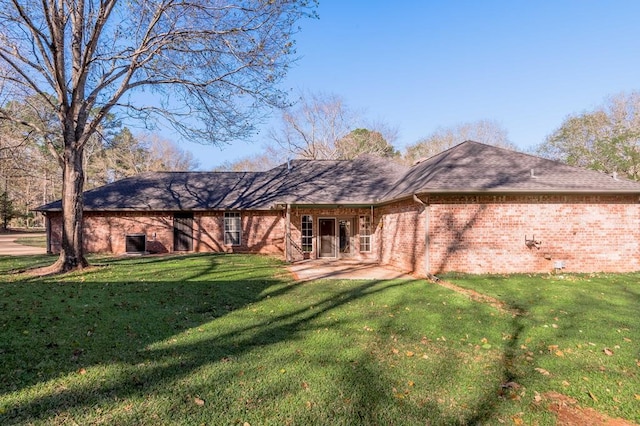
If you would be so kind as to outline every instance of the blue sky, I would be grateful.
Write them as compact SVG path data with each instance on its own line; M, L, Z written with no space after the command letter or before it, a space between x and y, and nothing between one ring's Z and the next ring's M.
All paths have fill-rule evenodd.
M536 146L570 114L585 111L602 104L606 96L626 91L640 90L640 1L546 1L377 1L320 0L318 20L303 20L296 41L300 58L283 84L288 89L335 94L371 121L382 121L399 130L398 149L413 143L440 128L484 119L495 120L507 130L511 141L523 150ZM194 153L203 171L261 150L269 124L265 124L253 143L239 142L221 147L201 146L184 142L179 146Z

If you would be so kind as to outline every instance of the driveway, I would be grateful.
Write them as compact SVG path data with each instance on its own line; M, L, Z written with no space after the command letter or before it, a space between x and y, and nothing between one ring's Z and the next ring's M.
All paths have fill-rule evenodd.
M14 256L19 255L23 255L46 254L46 249L43 248L27 246L15 243L16 239L24 237L38 237L45 236L45 234L27 233L23 234L13 233L11 234L0 234L0 255L10 255Z
M313 259L292 263L287 267L297 281L307 281L321 279L376 279L380 280L403 279L416 279L416 277L404 272L385 266L378 265L377 263L345 260L332 261Z

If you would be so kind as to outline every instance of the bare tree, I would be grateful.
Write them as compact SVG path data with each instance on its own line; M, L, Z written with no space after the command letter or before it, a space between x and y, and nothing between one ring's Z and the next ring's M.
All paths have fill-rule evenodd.
M33 213L29 210L37 205L52 201L53 195L58 195L59 169L57 163L52 164L51 158L41 144L41 140L28 131L20 124L10 121L0 121L0 184L7 197L13 204L13 225L26 226L33 224ZM44 118L47 114L24 116L19 112L29 111L22 104L15 102L4 102L5 108L16 112L16 116L22 119L36 122L43 127L49 126ZM37 100L29 99L32 108L38 112Z
M188 171L196 169L199 165L197 160L193 156L191 152L183 150L173 142L167 139L161 137L156 134L151 134L142 136L141 145L147 153L146 158L141 161L138 166L143 171Z
M302 92L297 104L283 111L280 128L271 130L269 136L274 143L264 153L273 158L326 159L351 159L366 153L383 156L391 155L396 152L391 143L397 138L397 131L384 123L379 122L363 127L360 116L346 104L340 95Z
M121 110L140 120L164 119L186 138L207 143L223 143L250 133L263 105L282 106L284 97L277 87L294 56L292 37L299 19L314 13L315 2L311 0L239 0L231 4L213 0L177 1L173 0L0 0L0 88L17 100L35 96L49 103L56 115L62 148L57 154L63 170L63 227L60 257L49 271L64 271L86 266L82 238L82 223L84 171L83 160L85 146L109 114ZM1 109L0 118L19 121L9 110ZM31 122L23 122L26 126L47 136L46 130ZM132 94L146 90L146 103Z
M631 179L640 180L640 92L619 94L615 96L607 98L605 102L594 110L589 112L585 112L567 117L560 127L547 137L544 143L539 146L537 150L540 155L573 165L609 173L617 172Z
M472 140L491 145L508 148L515 148L508 137L508 132L497 122L490 120L481 120L476 122L463 123L452 127L440 128L430 135L414 144L407 147L404 158L407 163L412 163L423 158L428 158L467 140Z
M240 158L234 161L228 161L217 167L212 171L222 171L245 172L257 172L269 170L283 163L276 161L277 156L273 156L266 151L265 152Z
M350 132L336 142L337 157L341 159L353 159L363 154L370 154L381 157L395 157L399 156L399 152L386 140L381 132L362 128L358 128Z
M307 92L300 95L299 102L293 107L283 110L280 129L270 131L270 138L290 157L305 159L333 159L337 157L336 141L346 136L355 123L355 114L350 110L341 97L335 95L311 93Z

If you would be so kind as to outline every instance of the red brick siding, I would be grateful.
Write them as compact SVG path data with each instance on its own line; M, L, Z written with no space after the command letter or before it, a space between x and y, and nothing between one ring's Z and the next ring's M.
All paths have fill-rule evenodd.
M382 264L393 266L402 270L425 276L424 259L426 233L425 222L425 208L413 200L386 205L376 209L376 240L381 242L378 247L380 260Z
M353 259L370 259L421 275L427 272L435 274L447 271L478 273L552 272L556 261L563 261L567 272L619 272L640 270L640 205L636 196L555 196L551 195L495 196L491 195L469 196L430 196L426 207L412 200L404 201L377 207L372 222L372 251L364 254L359 251L358 216L372 214L369 208L337 209L291 208L291 236L298 246L301 242L300 229L302 214L312 215L314 223L314 251L310 257L317 257L318 218L353 217ZM124 253L125 247L125 234L145 232L149 251L173 252L173 220L170 214L148 213L87 213L84 219L85 248L90 252ZM229 251L284 254L285 211L260 212L242 212L242 245L225 247L223 236L223 212L194 213L194 251ZM60 214L49 214L52 250L57 253L60 248L61 225ZM525 238L541 240L540 249L526 247ZM427 227L429 252L425 254Z
M282 212L244 211L241 214L241 244L236 246L224 245L224 212L210 212L196 213L194 220L194 250L204 252L246 252L280 254L284 253L284 220Z
M130 234L146 234L148 251L160 253L173 252L173 216L169 214L134 212L102 213L84 212L83 234L85 250L91 253L109 253L120 254L125 253L125 235ZM223 212L215 212L199 213L195 212L193 223L193 250L200 252L235 252L284 253L284 221L280 212L242 212L242 244L238 246L225 246L223 235ZM51 240L51 249L55 253L60 252L61 230L61 214L50 214Z
M640 238L640 208L635 197L628 196L606 197L584 196L481 196L477 197L431 197L429 211L429 233L430 243L429 258L430 272L435 274L446 271L480 273L549 272L553 270L556 261L564 261L565 271L578 272L618 272L640 270L639 244ZM525 246L525 238L532 239L534 235L536 240L541 241L540 249Z
M119 254L125 252L125 234L147 234L147 250L161 253L171 251L173 242L172 217L167 215L152 215L144 213L111 213L105 214L89 212L85 212L83 220L83 237L85 250L90 253L114 253ZM62 226L61 215L58 213L49 215L50 219L50 242L52 252L56 253L60 252Z

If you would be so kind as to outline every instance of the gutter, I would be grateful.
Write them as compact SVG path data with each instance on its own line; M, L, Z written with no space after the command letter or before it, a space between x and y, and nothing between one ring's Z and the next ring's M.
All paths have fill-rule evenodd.
M602 196L623 195L637 195L640 203L640 190L613 190L607 191L601 190L597 191L591 190L578 190L574 191L558 190L543 191L541 190L527 190L510 191L486 189L487 190L436 190L424 189L419 192L423 194L444 195L506 195L504 196L513 195L582 195ZM413 193L409 192L389 199L378 199L374 200L375 206L377 207L405 200L411 198L416 201L414 197L418 192Z

